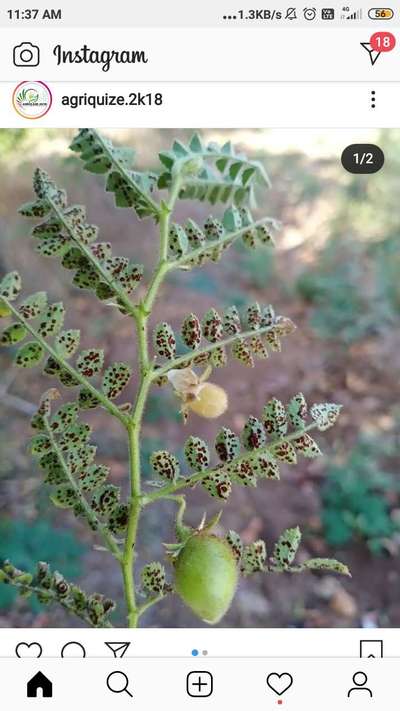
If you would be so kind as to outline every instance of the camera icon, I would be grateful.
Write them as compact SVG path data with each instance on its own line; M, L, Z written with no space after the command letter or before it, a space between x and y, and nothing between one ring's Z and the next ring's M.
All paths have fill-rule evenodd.
M37 67L40 62L40 51L39 46L35 45L30 42L23 42L13 48L13 62L15 66L20 67Z

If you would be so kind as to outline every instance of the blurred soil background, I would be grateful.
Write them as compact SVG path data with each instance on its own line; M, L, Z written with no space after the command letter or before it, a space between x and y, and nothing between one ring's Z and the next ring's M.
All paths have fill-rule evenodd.
M214 130L201 131L204 140L230 141L253 157L263 161L272 181L272 189L259 196L258 216L269 214L283 222L275 250L264 248L251 252L240 243L229 250L219 264L173 275L164 286L152 321L168 320L176 329L191 309L201 316L211 305L220 310L233 303L242 308L250 301L273 304L278 313L291 317L299 328L283 344L283 352L249 370L231 360L227 368L215 371L212 379L226 388L230 401L229 411L217 422L191 416L185 429L180 422L177 401L168 389L153 389L147 408L142 445L144 477L150 478L148 459L152 450L166 447L181 457L183 443L191 433L211 441L222 424L238 430L250 414L259 415L265 402L274 395L285 402L301 390L309 401L331 401L343 404L342 414L334 429L317 437L326 456L314 461L301 459L296 467L283 466L281 482L262 482L257 489L235 487L222 517L221 530L236 529L247 543L262 536L271 546L284 528L299 524L304 534L300 556L335 556L349 565L353 576L348 581L328 575L274 576L256 575L243 582L222 627L400 627L400 476L399 472L400 274L400 131ZM113 242L113 250L145 264L148 278L157 250L157 234L151 220L138 221L132 211L114 209L113 196L104 192L103 178L85 173L77 157L68 150L73 130L0 130L0 274L15 268L21 272L28 294L45 287L54 301L63 300L67 308L67 325L81 329L83 346L105 346L107 361L136 361L132 322L75 287L56 259L48 261L33 251L29 221L17 215L18 205L31 199L31 175L37 164L46 169L59 184L67 189L70 203L85 203L89 220L100 226L100 239ZM0 356L0 559L10 557L17 566L32 569L36 560L47 560L89 592L100 591L119 601L114 624L124 626L119 570L107 554L95 550L92 534L67 511L52 508L37 466L28 452L30 412L50 381L35 371L17 371L11 367L10 350L1 349ZM57 607L45 608L32 601L16 599L11 589L0 586L0 626L29 627L67 627L79 624ZM112 467L112 482L127 489L127 451L121 427L99 410L86 416L94 427L99 460ZM106 130L115 142L136 148L138 168L157 168L157 151L169 149L174 137L186 141L193 132L178 130ZM173 540L173 507L166 503L148 509L140 527L140 563L162 559L162 543ZM353 176L343 170L339 157L346 144L364 142L378 143L387 155L384 168L377 175ZM143 620L146 626L197 627L201 623L173 597L152 608ZM218 504L197 488L189 494L189 521L197 525L204 511L217 512ZM208 205L184 202L177 209L177 222L190 217L202 224L211 211ZM211 213L219 217L223 210L216 206Z

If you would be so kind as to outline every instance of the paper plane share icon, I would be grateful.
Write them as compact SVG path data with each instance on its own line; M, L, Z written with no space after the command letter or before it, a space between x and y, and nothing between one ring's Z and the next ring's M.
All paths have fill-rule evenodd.
M372 48L370 42L363 42L359 44L368 52L372 66L374 65L381 54L381 52L376 50Z
M120 658L124 657L131 643L129 642L117 642L107 643L106 641L105 645L113 652L114 658Z

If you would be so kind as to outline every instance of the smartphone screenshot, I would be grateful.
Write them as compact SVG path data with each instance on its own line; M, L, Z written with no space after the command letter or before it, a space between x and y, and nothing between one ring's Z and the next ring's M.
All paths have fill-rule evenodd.
M288 711L390 708L396 695L400 645L400 211L400 7L316 1L305 3L162 2L97 4L36 2L30 6L11 1L0 8L0 674L2 706L19 709L139 709L284 709Z

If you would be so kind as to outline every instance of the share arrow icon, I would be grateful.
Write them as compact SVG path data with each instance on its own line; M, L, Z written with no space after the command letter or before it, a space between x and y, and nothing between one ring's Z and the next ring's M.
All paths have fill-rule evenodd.
M117 642L107 643L106 641L105 645L113 652L114 658L120 658L124 657L131 643L129 642Z
M381 54L381 52L376 50L371 46L370 42L360 42L361 46L368 52L372 66L374 66L377 60Z

